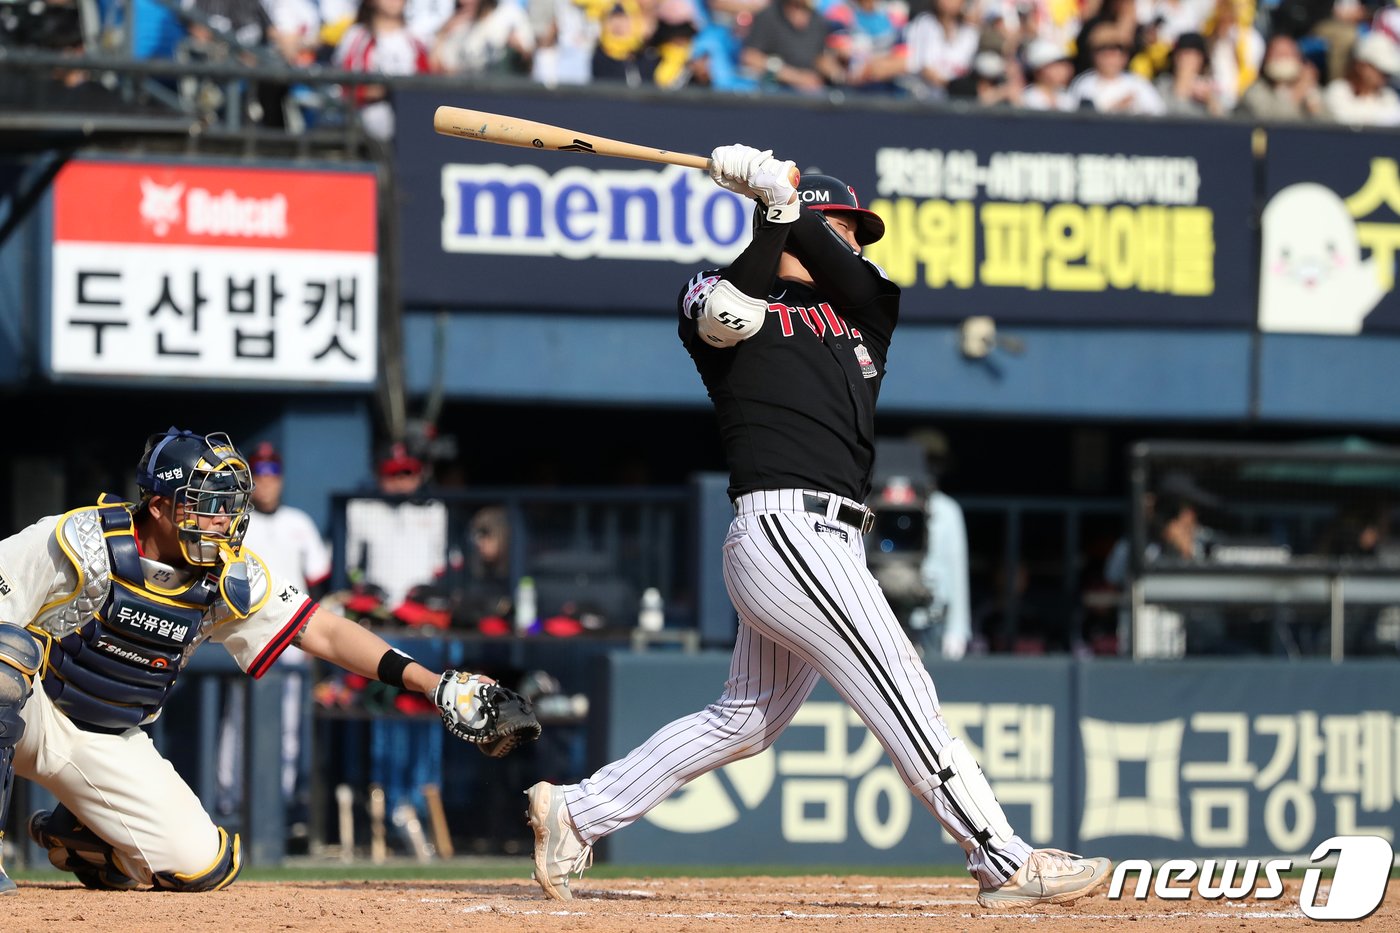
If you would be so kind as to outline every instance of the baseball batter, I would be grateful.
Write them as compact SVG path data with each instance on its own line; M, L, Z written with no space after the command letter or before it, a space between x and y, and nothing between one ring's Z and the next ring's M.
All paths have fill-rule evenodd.
M108 500L43 519L0 543L0 828L4 825L14 774L41 783L60 801L56 809L33 814L28 829L56 866L96 889L154 888L193 892L217 890L230 884L242 868L239 838L213 823L198 799L140 728L158 718L181 671L195 649L208 638L223 645L249 675L259 678L290 645L356 673L432 696L450 730L495 755L515 744L513 736L500 741L495 686L484 678L454 671L435 674L357 624L322 608L290 580L280 579L241 543L248 525L253 482L247 461L224 434L199 435L173 428L149 439L137 470L139 503ZM0 863L0 894L16 890Z
M823 676L877 736L909 788L966 852L969 871L979 881L978 903L991 908L1073 901L1107 882L1111 863L1052 850L1034 850L1015 834L977 763L941 719L935 687L865 564L863 536L873 523L866 506L874 455L874 411L898 314L899 289L860 253L885 232L880 217L860 207L852 189L831 176L806 174L794 191L787 174L794 164L739 144L714 150L711 174L718 185L758 200L752 242L728 268L697 274L679 296L679 332L715 407L731 475L730 493L736 513L722 552L727 589L740 617L729 680L720 698L703 710L665 726L638 748L574 786L535 785L528 790L528 817L535 833L534 878L551 898L570 900L569 877L588 867L594 842L638 819L692 778L770 747Z

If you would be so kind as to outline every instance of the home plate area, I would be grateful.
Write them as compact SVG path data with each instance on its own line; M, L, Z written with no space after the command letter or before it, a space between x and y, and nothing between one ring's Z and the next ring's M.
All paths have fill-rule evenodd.
M576 900L562 903L545 899L529 879L480 881L240 882L222 892L194 895L147 892L92 892L72 884L28 883L0 903L5 931L49 931L78 926L157 933L209 929L364 931L425 931L614 933L664 931L718 933L772 929L838 931L910 931L1116 930L1129 921L1135 933L1154 930L1229 931L1295 930L1316 925L1298 910L1298 880L1290 880L1286 895L1275 901L1176 900L1108 901L1102 892L1070 905L992 911L976 907L973 883L959 878L888 878L845 876L650 879L576 879ZM1380 931L1400 929L1400 885L1391 884L1383 905L1368 918L1345 926Z

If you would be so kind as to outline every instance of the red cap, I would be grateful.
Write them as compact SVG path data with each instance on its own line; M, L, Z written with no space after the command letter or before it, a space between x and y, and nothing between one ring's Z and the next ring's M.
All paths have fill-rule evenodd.
M389 476L421 473L423 469L422 461L408 453L406 446L401 443L396 443L391 448L387 455L380 460L378 467L379 476Z
M279 475L283 472L281 455L270 442L262 441L249 459L249 464L251 471L254 475Z

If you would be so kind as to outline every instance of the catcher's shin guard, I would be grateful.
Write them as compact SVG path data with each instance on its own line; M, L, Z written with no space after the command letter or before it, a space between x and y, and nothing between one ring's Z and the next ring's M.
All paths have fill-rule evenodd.
M16 745L23 735L25 726L20 712L31 694L33 680L42 663L42 654L37 642L26 629L9 623L0 622L0 895L15 891L15 885L4 872L3 861L4 829L13 783L13 761Z
M85 887L97 890L131 890L140 884L117 866L115 848L77 820L75 815L60 803L53 811L37 811L31 816L28 828L31 839L47 850L49 859L56 869L73 873Z
M4 870L4 827L8 809L8 803L13 782L13 763L14 747L0 747L0 895L11 893L16 890L16 886Z
M233 882L241 871L242 866L240 838L236 833L231 837L223 827L217 827L219 836L219 852L212 864L199 873L160 872L154 873L152 878L155 889L194 893L220 890Z

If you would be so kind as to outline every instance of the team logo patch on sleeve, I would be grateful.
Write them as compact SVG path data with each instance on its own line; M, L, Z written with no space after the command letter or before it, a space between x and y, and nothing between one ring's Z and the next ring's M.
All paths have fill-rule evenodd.
M867 379L873 378L878 375L877 369L867 349L866 349L862 343L854 346L854 352L861 369L863 377Z

